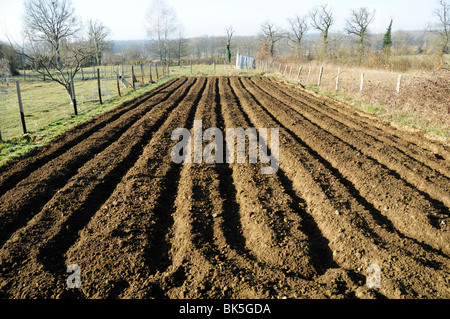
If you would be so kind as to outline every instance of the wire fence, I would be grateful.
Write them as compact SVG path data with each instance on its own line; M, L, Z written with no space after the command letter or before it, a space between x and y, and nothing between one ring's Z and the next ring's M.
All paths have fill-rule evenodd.
M6 140L24 133L38 130L52 123L74 115L75 111L69 95L63 86L38 73L29 71L22 71L22 75L9 78L1 78L0 83L0 139ZM76 100L76 110L78 114L83 114L100 105L110 105L109 101L127 94L131 91L136 90L155 82L169 74L170 69L159 64L152 63L131 65L127 64L82 68L73 79L73 84ZM120 74L123 80L119 79Z
M403 84L414 77L393 72L368 69L360 69L352 67L348 67L332 66L328 65L324 66L316 63L304 64L292 64L261 61L256 61L256 68L267 73L277 73L289 80L298 82L305 86L314 86L320 88L324 91L331 92L366 93L377 91L382 91L384 95L389 92L393 94L400 93Z
M450 94L449 96L450 71L444 67L431 72L423 71L417 71L405 73L399 73L386 70L362 68L351 66L341 66L313 61L305 64L285 63L258 60L255 64L257 69L264 74L276 74L285 79L321 93L352 104L356 107L368 112L382 116L389 121L393 120L413 127L422 129L445 136L449 135L450 121Z

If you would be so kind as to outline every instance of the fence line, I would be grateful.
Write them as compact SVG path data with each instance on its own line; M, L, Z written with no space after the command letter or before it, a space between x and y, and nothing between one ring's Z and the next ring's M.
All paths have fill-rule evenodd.
M310 82L313 68L310 64L306 78L307 79L302 79L301 75L302 71L305 67L305 65L298 65L298 73L293 75L292 72L294 66L291 64L278 63L278 68L273 67L270 71L266 66L266 62L258 60L255 64L258 70L269 73L270 72L277 73L281 76L290 80L294 80L295 82L307 85L312 83L318 87L324 87L323 78L326 75L330 76L331 72L328 67L320 66L316 84ZM370 73L383 74L384 77L388 75L382 73L384 72L375 70L367 72L359 72L360 80L355 79L351 81L345 81L341 76L352 69L352 73L357 68L350 68L347 72L343 67L338 67L337 71L337 75L332 75L328 85L337 92L344 84L351 85L358 85L359 92L365 92L367 88L367 84L375 81L372 79ZM398 94L400 93L402 84L403 74L398 74L397 80L393 82L392 91ZM275 66L275 61L269 65ZM288 71L288 67L290 67L290 71Z
M23 121L27 123L21 126L27 127L27 131L36 131L52 123L72 115L83 114L89 110L95 109L96 105L105 105L106 101L118 97L123 97L130 88L135 90L144 85L159 82L163 75L170 75L175 65L150 62L133 64L119 63L103 66L92 66L81 68L69 85L69 99L63 92L67 91L63 87L41 74L27 70L26 77L22 75L10 78L19 80L21 84L21 102L24 116ZM22 135L24 129L19 129L22 118L17 107L18 99L16 88L12 89L6 77L0 84L0 142ZM195 63L196 69L193 69L192 59L181 65L175 67L181 67L180 72L184 75L183 68L188 71L190 66L192 75L200 66L200 70L205 67L210 71L217 72L221 64L214 60L211 64ZM40 82L45 83L41 86Z
M101 106L104 103L103 96L108 96L108 100L117 96L122 97L122 93L120 88L121 84L119 78L121 73L124 79L130 78L133 89L135 90L137 86L142 86L148 83L155 83L152 70L156 70L156 80L157 82L160 78L157 70L159 63L148 63L149 74L146 78L144 71L144 64L131 65L127 64L118 64L107 66L81 68L79 72L69 83L69 88L71 92L71 96L70 103L73 108L72 114L78 115L77 94L83 98L83 103L98 100ZM33 105L30 110L30 102L22 98L23 93L20 86L20 82L26 83L44 81L42 82L51 83L46 76L38 73L23 72L21 81L17 80L15 89L16 101L12 101L12 92L7 81L5 79L6 87L0 87L0 102L5 101L8 105L14 103L19 105L19 112L23 135L28 132L27 127L26 118L33 118L36 112L42 112ZM2 135L2 130L5 127L0 127L0 142L19 133ZM92 84L91 99L85 91L89 92L89 87L82 83L87 83L87 81L96 81ZM34 130L51 123L51 119L47 124L46 119L40 118L39 122L46 122L46 124L37 125L35 120ZM163 67L164 73L170 74L170 66ZM12 114L11 107L6 107L9 114L8 120L12 118ZM133 66L139 66L140 70L140 74L136 74ZM9 131L15 131L12 125L7 125ZM112 93L115 85L117 86L117 94ZM31 96L29 87L24 94ZM76 92L75 86L80 86L80 92ZM55 86L64 90L62 86L55 84ZM42 99L48 98L44 92ZM53 92L53 87L45 87L47 88ZM1 115L6 117L4 110ZM54 117L52 121L60 119ZM136 81L138 77L140 82ZM36 86L42 87L40 84Z

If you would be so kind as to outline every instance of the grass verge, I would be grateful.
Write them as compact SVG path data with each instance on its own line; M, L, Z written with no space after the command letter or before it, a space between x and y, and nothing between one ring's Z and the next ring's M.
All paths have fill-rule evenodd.
M360 102L356 102L354 98L343 92L330 92L323 90L316 85L308 85L306 88L311 90L317 93L328 97L348 104L367 113L378 116L387 120L396 122L413 128L422 130L422 131L440 136L446 139L450 139L450 132L446 129L432 123L432 122L423 120L420 113L402 111L402 110L395 111L389 110L384 106L379 104L373 105Z

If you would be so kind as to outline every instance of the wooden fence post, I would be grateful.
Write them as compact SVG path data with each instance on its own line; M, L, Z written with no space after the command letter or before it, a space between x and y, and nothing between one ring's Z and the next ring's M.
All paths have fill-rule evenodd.
M321 66L318 80L318 84L316 84L320 87L323 74L323 66L322 68Z
M142 62L140 65L141 69L142 84L143 86L145 82L144 77L144 70Z
M398 95L400 92L402 78L402 74L401 73L398 77L396 91Z
M18 100L20 113L22 125L23 130L23 134L26 134L27 132L25 120L23 108L22 100L21 96L20 87L19 81L16 81L16 85Z
M152 74L152 64L151 62L149 67L150 79L150 83L153 83Z
M132 85L134 91L135 89L135 78L134 69L134 65L132 65Z
M158 63L155 64L156 72L156 80L157 82L159 78L158 69Z
M282 65L280 62L278 72L281 76L281 69Z
M283 75L284 76L286 76L288 66L286 64L285 69Z
M292 72L293 66L291 65L289 74L289 78L291 78L292 74Z
M72 76L70 84L72 96L72 103L74 108L74 112L76 116L78 115L77 104L75 92L73 77Z
M299 71L297 75L296 81L299 82L300 77L303 67L302 65L299 69Z
M364 84L364 73L361 73L361 79L360 88L360 92L364 91L363 90Z
M120 85L119 80L119 74L117 74L116 78L117 86L119 97L121 97Z
M335 90L338 91L339 83L340 76L341 70L342 69L338 68L338 74L336 80L336 85Z
M103 104L102 99L101 87L100 76L100 70L98 67L97 72L97 76L98 88L99 100L101 105Z

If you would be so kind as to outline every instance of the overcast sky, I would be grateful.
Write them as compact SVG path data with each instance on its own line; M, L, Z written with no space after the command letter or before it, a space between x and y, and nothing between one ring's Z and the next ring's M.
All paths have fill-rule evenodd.
M168 4L174 8L180 21L184 27L186 36L190 37L206 35L224 35L224 28L230 25L234 27L236 35L256 35L262 22L268 20L282 27L287 27L287 19L295 14L302 15L307 14L314 6L326 3L330 5L336 18L336 22L332 29L333 32L343 31L345 25L345 21L351 9L366 7L377 9L375 19L370 30L377 33L386 31L390 18L394 17L394 30L422 30L435 19L433 12L438 6L438 0L374 0L370 1L362 0L306 0L165 0ZM147 38L144 25L145 17L152 0L72 0L77 14L85 21L89 19L98 19L112 30L112 40L130 40ZM0 39L5 39L5 31L20 40L21 20L23 9L23 0L0 0Z

